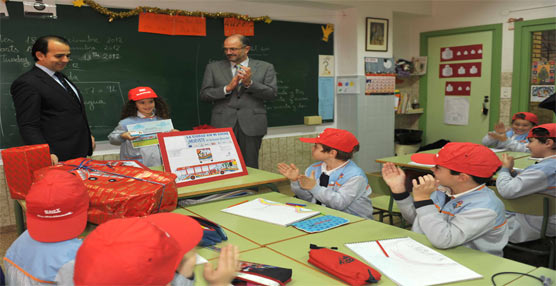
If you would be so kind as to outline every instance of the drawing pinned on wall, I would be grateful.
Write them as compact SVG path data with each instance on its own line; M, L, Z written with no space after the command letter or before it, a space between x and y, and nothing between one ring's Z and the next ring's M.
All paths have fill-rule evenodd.
M393 58L368 57L365 57L365 73L375 73L379 74L388 73L395 73L395 66Z
M445 84L445 95L450 95L450 96L454 95L461 96L469 96L471 92L471 82L469 81L447 81Z
M553 85L532 85L531 87L530 98L530 102L541 102L543 101L555 92L555 86Z
M555 79L556 61L533 61L531 68L531 84L555 84Z
M441 48L440 51L440 57L441 61L469 60L472 59L483 59L483 48L482 44L477 44L475 45L457 46Z
M481 77L481 66L482 66L481 62L475 62L473 63L466 63L444 64L439 64L439 78L464 77Z
M334 72L335 69L334 64L334 56L332 55L319 55L319 77L333 77L335 73Z
M444 123L452 125L468 125L469 119L469 97L453 96L444 96Z

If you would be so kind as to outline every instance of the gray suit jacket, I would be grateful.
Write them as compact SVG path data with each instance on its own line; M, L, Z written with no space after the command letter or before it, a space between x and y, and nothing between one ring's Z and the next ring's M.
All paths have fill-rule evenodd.
M233 78L229 60L225 60L209 63L206 68L200 94L201 101L209 101L213 103L211 118L211 125L218 128L233 127L238 122L243 132L249 136L262 136L266 134L267 130L267 112L264 105L264 100L271 100L277 97L277 83L276 74L273 65L267 62L249 59L249 66L251 70L252 85L248 88L242 86L227 96L224 92L224 88Z

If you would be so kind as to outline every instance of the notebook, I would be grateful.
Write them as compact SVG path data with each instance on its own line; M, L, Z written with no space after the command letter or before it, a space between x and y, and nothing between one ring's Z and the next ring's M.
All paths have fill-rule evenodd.
M224 212L241 216L258 220L283 226L287 226L299 221L306 219L319 214L320 212L309 209L299 206L293 206L260 198L256 198L256 199L226 208L222 210Z
M402 285L435 285L467 280L482 278L482 275L475 272L430 248L408 237L398 238L379 240L380 245L375 241L352 243L344 244L350 249L397 284ZM390 256L386 257L385 252Z
M349 223L349 220L343 218L330 215L323 216L297 222L291 225L303 231L311 233L324 231L333 228Z

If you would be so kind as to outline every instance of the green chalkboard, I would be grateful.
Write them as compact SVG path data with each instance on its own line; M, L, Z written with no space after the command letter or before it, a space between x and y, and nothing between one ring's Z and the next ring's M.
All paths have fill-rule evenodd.
M84 96L88 115L93 134L98 141L105 140L107 135L117 124L122 106L127 99L127 90L137 86L150 86L170 104L173 123L177 129L186 130L198 125L210 123L211 104L199 100L199 92L206 64L212 61L224 59L222 45L224 38L223 19L207 19L207 36L171 36L138 32L138 17L108 21L106 17L87 7L80 8L64 5L57 5L57 19L24 18L22 4L18 2L7 2L9 18L0 20L0 148L21 145L9 88L14 79L31 68L34 62L30 54L31 47L37 37L48 34L58 34L70 40L72 60L63 72L78 86ZM333 55L333 33L327 42L322 41L321 24L275 21L269 24L255 22L255 36L251 38L252 48L249 54L251 58L263 60L273 63L277 72L279 99L266 103L270 127L303 124L303 116L318 115L318 55Z

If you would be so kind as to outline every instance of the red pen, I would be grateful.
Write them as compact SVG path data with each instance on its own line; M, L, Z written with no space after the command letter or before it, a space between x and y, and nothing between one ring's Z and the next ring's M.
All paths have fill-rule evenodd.
M228 206L227 208L233 207L244 203L248 202L248 200L246 200L241 202Z
M378 245L386 257L390 257L389 256L378 240L376 240L377 245Z

